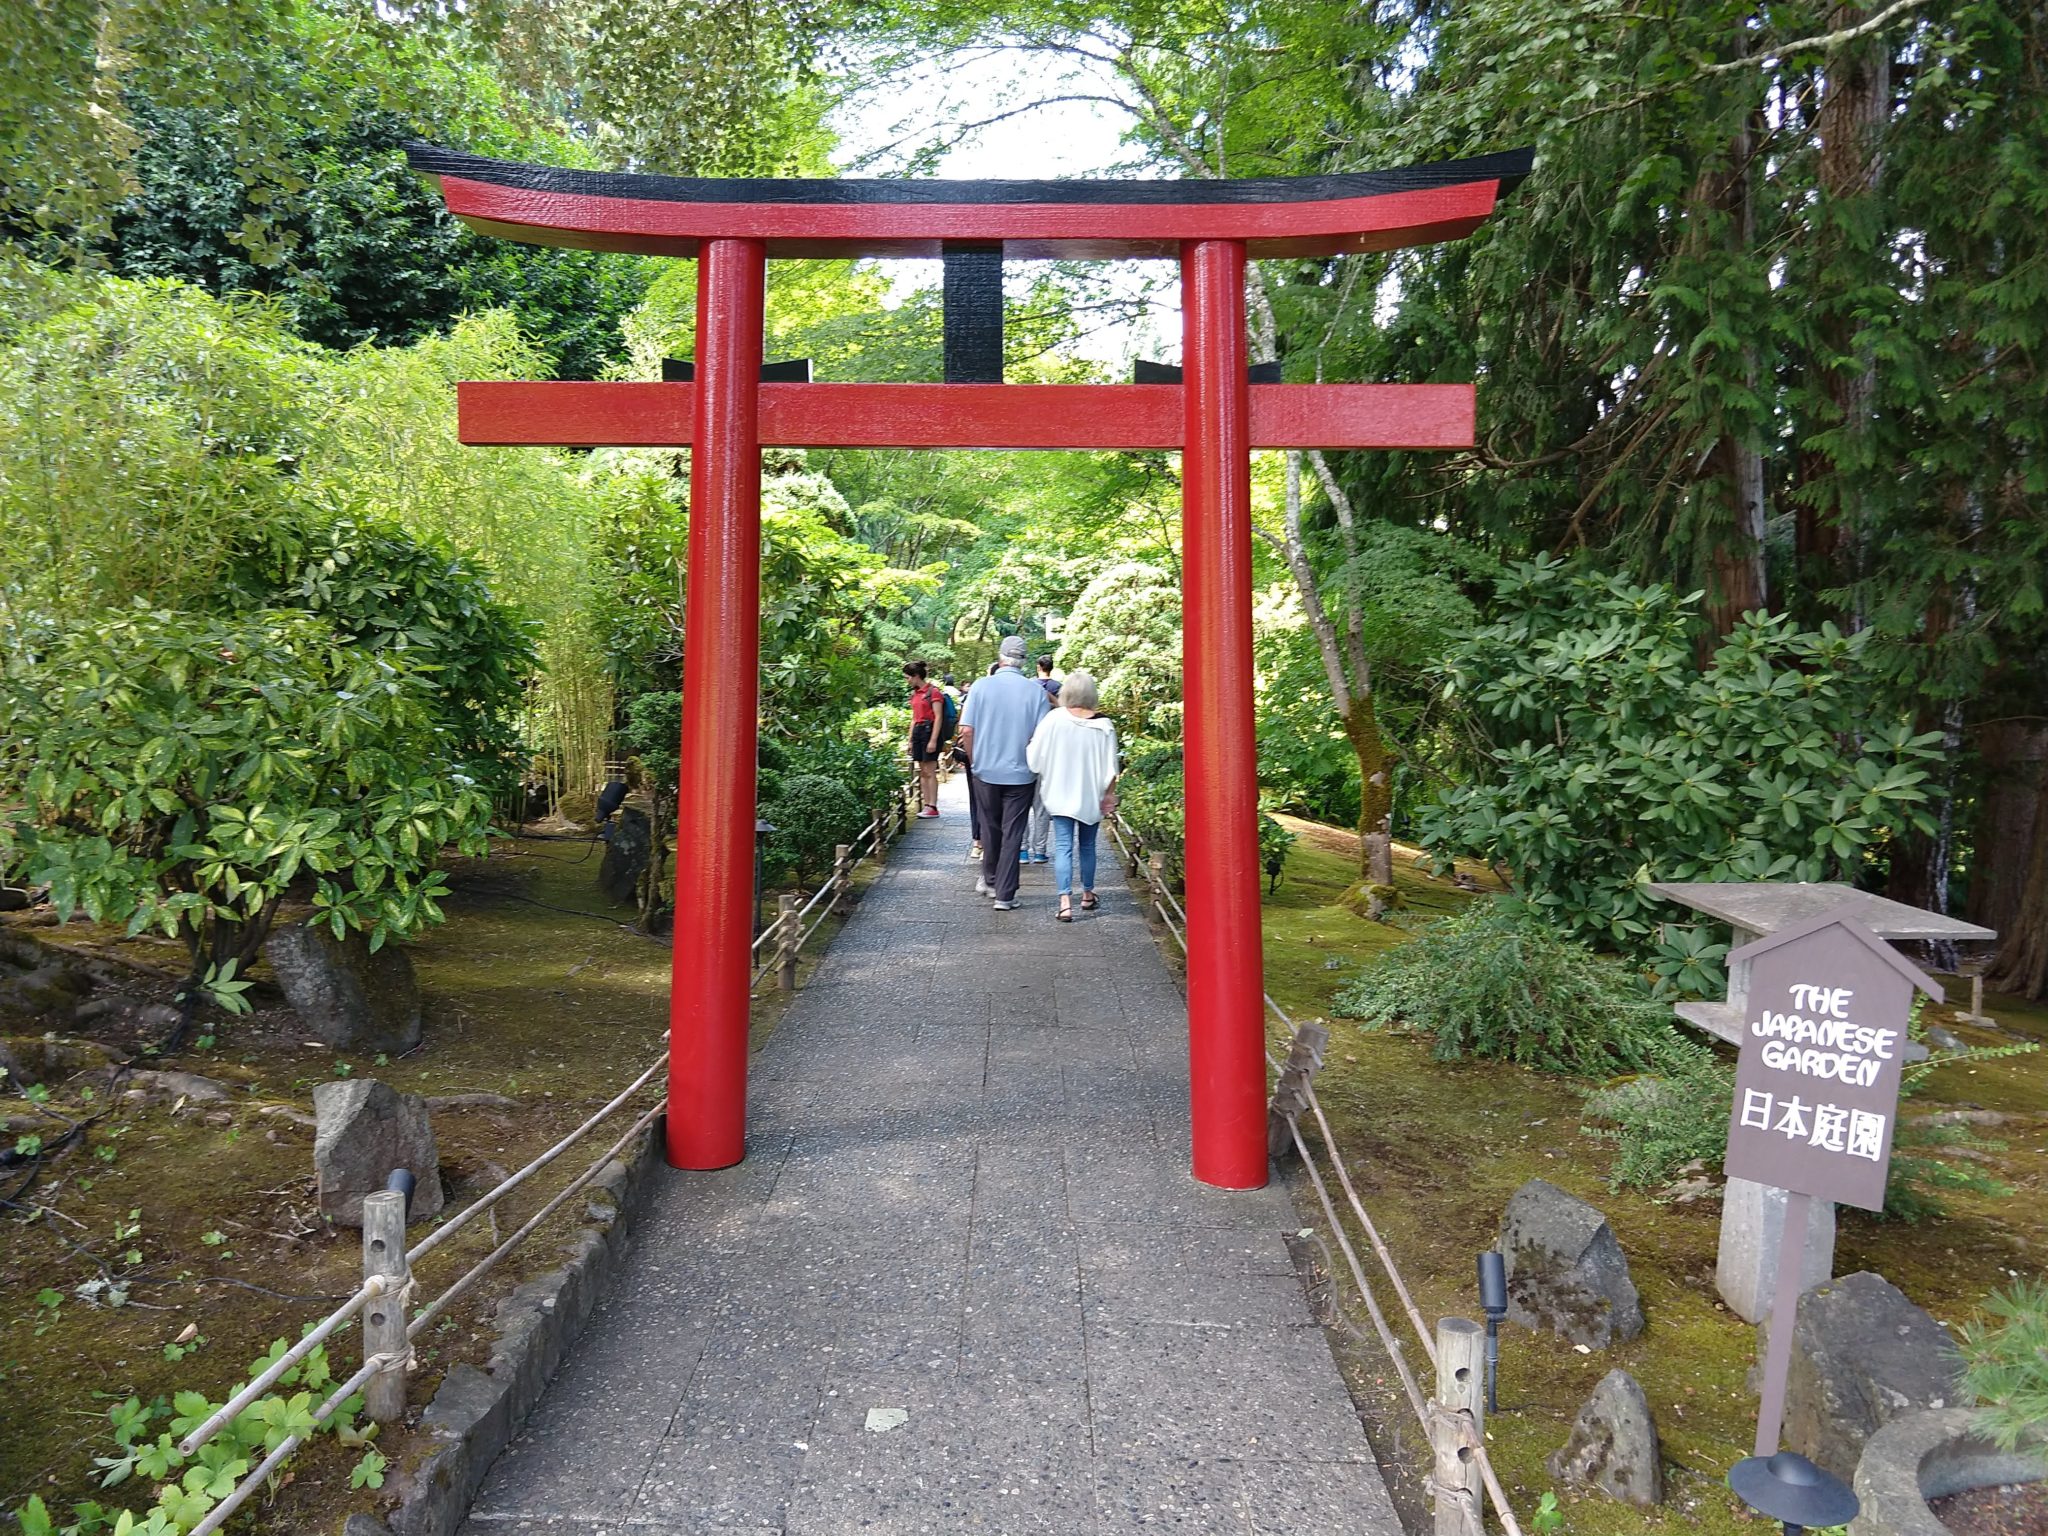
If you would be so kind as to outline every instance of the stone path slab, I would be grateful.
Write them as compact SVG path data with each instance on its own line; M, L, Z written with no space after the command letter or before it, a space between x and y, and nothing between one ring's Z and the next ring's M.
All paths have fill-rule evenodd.
M1298 1221L1281 1189L1228 1193L1195 1184L1188 1172L1184 1003L1112 859L1103 859L1100 912L1056 925L1049 865L1026 870L1019 910L999 914L973 893L962 785L951 784L941 819L916 822L753 1065L747 1162L716 1174L667 1174L652 1192L634 1255L474 1506L464 1536L617 1536L646 1531L732 1536L1041 1532L1087 1536L1170 1529L1185 1536L1399 1536L1399 1525L1322 1332L1313 1321L1283 1239Z

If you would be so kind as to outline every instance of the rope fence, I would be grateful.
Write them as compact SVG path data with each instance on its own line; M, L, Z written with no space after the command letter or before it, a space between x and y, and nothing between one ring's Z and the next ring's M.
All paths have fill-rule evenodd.
M1393 1257L1360 1198L1313 1084L1313 1065L1320 1062L1320 1051L1311 1045L1309 1070L1293 1073L1269 1048L1265 1056L1277 1079L1284 1076L1295 1097L1284 1102L1277 1097L1273 1110L1300 1158L1363 1306L1400 1382L1402 1394L1434 1451L1435 1463L1428 1485L1435 1500L1437 1536L1478 1536L1482 1529L1479 1494L1482 1487L1506 1536L1524 1535L1487 1453L1484 1430L1483 1360L1475 1352L1483 1335L1477 1324L1458 1318L1442 1319L1434 1333L1428 1328ZM1321 1146L1342 1193L1438 1380L1435 1397L1426 1396L1376 1295L1311 1146L1299 1123L1296 1101L1312 1113ZM1185 954L1187 913L1167 881L1162 855L1145 855L1142 840L1119 813L1110 817L1110 827L1129 872L1145 880L1149 903ZM1305 1031L1266 993L1264 1003L1288 1035L1291 1059L1298 1055Z
M752 943L754 962L750 977L751 995L760 995L764 978L772 971L777 972L776 991L794 991L797 956L830 917L842 914L856 867L887 850L893 822L896 836L907 830L909 817L907 792L901 788L880 807L852 843L836 846L833 874L799 907L793 896L781 896L778 914ZM826 906L806 928L803 923L822 903Z
M666 1035L662 1054L607 1103L559 1140L407 1249L405 1193L393 1189L365 1196L363 1217L365 1278L361 1286L180 1441L177 1449L189 1458L226 1428L315 1349L364 1312L364 1363L311 1411L314 1427L325 1423L349 1397L363 1390L367 1417L382 1424L404 1415L406 1373L413 1360L412 1341L475 1287L573 1197L599 1178L665 1110L665 1087L597 1157L512 1232L408 1318L418 1285L413 1268L625 1109L667 1069ZM794 989L796 954L830 916L843 912L855 868L888 849L892 822L898 834L908 829L908 802L901 789L881 806L852 844L837 847L833 875L798 909L794 897L781 897L782 909L751 946L757 958L766 946L770 957L754 966L754 984L772 967L780 970L784 989ZM282 1440L194 1527L191 1536L213 1536L316 1431L307 1428ZM801 924L822 902L827 905L806 930Z

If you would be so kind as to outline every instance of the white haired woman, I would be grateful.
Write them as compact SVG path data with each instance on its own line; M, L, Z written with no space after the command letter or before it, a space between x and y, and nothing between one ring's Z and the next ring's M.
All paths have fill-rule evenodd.
M1097 836L1101 819L1114 811L1119 755L1114 725L1100 711L1096 680L1085 671L1068 671L1058 694L1059 707L1049 712L1038 725L1027 748L1027 764L1038 777L1039 794L1052 820L1054 872L1059 898L1056 920L1072 922L1077 862L1082 910L1095 910L1099 904L1094 888Z

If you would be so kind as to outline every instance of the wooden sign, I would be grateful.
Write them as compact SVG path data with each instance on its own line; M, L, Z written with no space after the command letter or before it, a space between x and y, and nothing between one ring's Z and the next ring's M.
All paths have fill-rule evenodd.
M1882 1208L1904 1063L1927 1054L1908 1039L1908 1022L1915 988L1941 999L1940 987L1855 919L1853 903L1732 950L1730 962L1750 961L1751 972L1726 1159L1728 1175L1872 1211Z

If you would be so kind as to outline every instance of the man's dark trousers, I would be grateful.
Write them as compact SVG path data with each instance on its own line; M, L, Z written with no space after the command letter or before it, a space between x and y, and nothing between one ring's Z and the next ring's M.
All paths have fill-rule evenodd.
M993 889L997 900L1014 901L1019 886L1019 859L1024 843L1036 787L1035 782L1020 784L994 784L977 777L972 780L983 849L982 878Z

